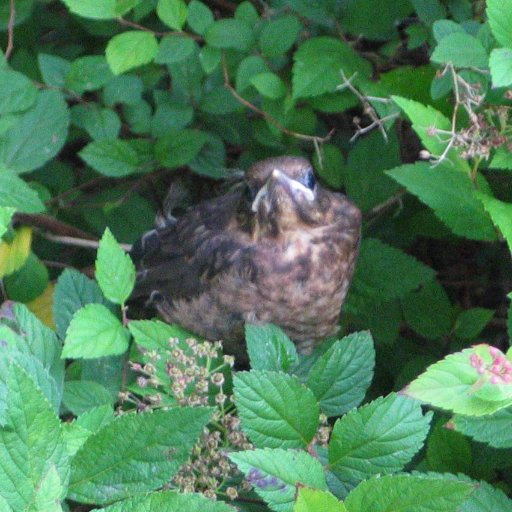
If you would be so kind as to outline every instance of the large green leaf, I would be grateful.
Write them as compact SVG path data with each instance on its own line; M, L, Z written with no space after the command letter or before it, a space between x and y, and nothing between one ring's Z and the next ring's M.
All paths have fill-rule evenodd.
M6 114L25 110L31 106L37 99L37 90L28 77L16 71L4 70L0 74L0 114Z
M282 373L259 370L253 370L249 372L238 372L234 378L234 395L240 418L242 428L247 434L252 442L258 447L291 448L305 448L313 439L319 424L319 407L311 390L302 385L296 377Z
M188 458L191 450L197 439L210 418L212 411L207 408L181 408L165 411L156 411L146 414L127 414L117 418L89 437L73 458L69 488L69 497L77 502L106 504L159 488L171 478Z
M81 17L95 19L113 19L116 15L116 0L63 0L63 1L71 12Z
M457 67L463 67L488 68L488 56L486 50L478 39L464 32L455 32L443 38L435 48L431 57L431 61L443 64L450 63Z
M39 91L35 104L23 113L18 115L15 123L9 130L0 137L0 163L17 173L21 173L34 170L42 166L59 152L66 140L69 121L69 111L61 93L53 90Z
M29 187L27 183L17 176L13 171L6 169L0 169L0 206L13 207L17 210L28 213L39 213L44 211L45 207L39 196L35 190Z
M503 46L512 47L512 0L487 0L487 9L486 11L493 34L497 41Z
M424 203L432 208L439 219L444 223L457 235L475 240L496 241L496 233L490 218L480 200L475 187L468 176L447 164L442 164L432 168L427 162L419 162L414 164L406 164L388 171L387 174L404 186Z
M115 75L119 75L124 72L142 65L147 64L153 60L157 53L158 49L158 43L156 38L152 33L143 31L127 31L113 37L107 45L106 52L107 62Z

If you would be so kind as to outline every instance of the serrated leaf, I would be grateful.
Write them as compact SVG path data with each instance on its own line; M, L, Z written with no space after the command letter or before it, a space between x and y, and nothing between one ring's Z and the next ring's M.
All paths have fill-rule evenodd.
M386 301L405 297L408 293L422 284L431 281L436 274L433 270L409 255L396 248L386 244L377 239L367 238L362 242L353 282L353 293L359 296L371 298L375 300Z
M253 32L249 24L243 20L231 18L226 18L213 22L206 30L204 36L207 44L213 47L223 49L234 49L240 51L245 51L249 50L253 43Z
M467 175L446 164L441 164L432 168L427 162L420 162L413 164L406 164L385 172L390 176L408 189L408 191L414 194L425 204L432 208L438 218L457 235L476 240L495 241L496 235L494 227L480 200L480 195Z
M380 398L356 410L350 412L335 423L329 446L329 469L341 480L347 482L361 481L374 475L399 472L421 448L428 433L432 413L423 414L419 403L402 396L391 394L384 398Z
M43 483L51 467L55 468L61 482L67 482L69 475L69 465L62 436L60 422L51 406L26 372L17 365L12 365L9 372L7 390L7 426L0 428L0 494L13 510L28 510L36 501L39 486Z
M177 512L234 512L238 510L221 501L216 502L206 498L202 495L194 493L188 493L184 494L173 491L164 491L162 492L155 492L146 496L142 496L133 497L123 501L101 509L101 512L138 512L145 511L150 512L154 511ZM94 511L99 512L99 509L94 509Z
M312 441L319 424L319 407L312 392L300 383L296 377L282 373L258 370L237 373L234 378L234 395L241 423L242 428L257 447L304 448Z
M84 380L69 380L65 382L63 400L65 407L71 411L76 417L95 408L106 405L113 406L113 399L111 393L103 386L97 382Z
M359 405L364 397L373 377L373 372L375 364L375 353L372 336L368 331L352 334L336 341L329 350L319 357L309 372L306 383L308 387L312 390L320 404L321 411L328 416L338 416Z
M292 70L293 98L298 98L318 96L325 93L333 93L342 82L341 69L345 74L348 79L356 73L364 77L369 77L371 73L371 66L369 62L362 58L346 43L332 37L321 36L310 39L303 43L294 54L294 64Z
M470 496L464 503L460 509L460 512L507 512L512 509L512 502L501 489L493 487L488 483L484 481L480 481Z
M201 2L197 0L192 0L188 5L188 9L187 24L191 27L193 31L200 35L204 35L205 31L215 20L212 12L208 6Z
M457 481L453 477L413 475L388 475L380 478L375 478L362 482L350 493L345 501L346 506L350 512L387 512L395 510L415 512L456 512L473 489L472 485L465 482Z
M290 15L286 15L275 19L269 20L264 24L259 36L259 46L262 53L268 57L277 57L286 53L294 44L302 28L302 26L297 17Z
M67 329L65 342L62 353L62 358L94 358L122 354L128 349L129 334L118 319L104 306L100 304L88 304L75 313Z
M512 0L487 0L487 7L486 11L490 26L494 36L501 45L507 47L512 47Z
M171 28L178 31L181 31L187 19L187 4L182 0L158 0L156 12L161 21Z
M173 129L168 131L166 135L157 141L155 145L155 155L159 162L163 165L170 168L174 168L188 163L198 155L202 147L208 142L208 138L206 134L197 130L187 129L177 130L179 129Z
M86 131L93 140L117 139L121 128L121 121L115 111L107 108L102 108L92 103L86 106L84 105L76 105L71 110L71 122L76 126Z
M512 367L505 357L498 349L482 344L450 355L438 362L428 367L426 371L405 388L403 392L409 396L443 409L459 414L478 416L493 413L508 406L512 405L512 379L508 379L512 371L505 370Z
M435 132L438 130L445 132L451 132L451 124L448 118L438 111L429 105L425 106L418 102L398 96L392 96L393 101L404 111L411 121L414 130L420 138L424 146L429 150L431 154L438 157L442 155L445 150L448 143L449 137L446 133L441 135ZM469 169L468 165L457 153L452 147L445 156L457 168L467 172ZM424 162L420 163L428 165Z
M488 56L485 49L478 39L465 32L455 32L442 38L432 53L431 61L443 64L450 63L457 67L463 67L488 68Z
M450 426L459 432L474 439L476 442L485 443L492 447L501 449L512 448L512 408L508 407L489 415L477 417L466 416L455 414L450 423Z
M246 323L245 328L245 336L251 368L255 370L260 370L287 371L291 366L297 362L298 358L296 347L284 332L277 326L270 324L263 325Z
M494 315L494 310L482 308L472 308L461 312L458 316L455 322L453 333L457 338L472 340L476 338L490 321Z
M326 491L322 491L305 487L300 487L298 490L297 499L292 512L347 512L347 510L342 502L337 499L334 495Z
M83 274L74 269L66 269L60 276L58 280L54 295L54 314L57 331L60 338L64 339L69 324L75 312L87 304L91 303L108 304L96 282L88 278Z
M58 473L56 466L52 465L41 481L37 490L34 502L35 507L37 511L50 512L62 512L61 500L65 495L65 489Z
M116 0L63 0L63 1L72 13L85 18L96 19L112 19L116 17Z
M491 218L493 223L498 227L506 241L509 249L512 253L512 203L501 201L489 195L481 193L476 193L476 195L481 202Z
M37 100L37 90L29 78L23 74L16 71L7 70L3 70L0 74L0 114L4 114L17 112L25 110L31 106Z
M106 46L106 57L109 65L115 75L119 75L129 70L151 62L157 54L158 48L158 43L156 37L151 33L143 31L127 31L113 37Z
M494 87L507 87L512 85L512 49L508 48L493 49L490 55L489 65L491 73L492 83Z
M7 169L0 169L0 206L9 207L13 207L19 211L29 213L39 213L45 211L45 207L36 191L33 189L13 172Z
M72 62L69 70L65 78L65 86L80 95L87 91L93 91L101 88L113 78L111 71L104 56L89 55L77 59Z
M228 456L246 476L246 480L252 485L257 494L265 500L274 512L292 512L295 495L297 487L308 486L321 490L327 490L323 469L319 460L314 458L306 452L280 449L258 449L248 451L233 453Z
M121 248L108 228L107 227L100 241L97 254L95 276L105 297L112 302L123 305L132 292L135 282L135 267L129 255Z
M39 92L35 103L28 110L18 115L16 121L10 129L0 137L0 163L4 166L17 173L21 173L34 170L42 166L56 155L63 146L67 136L69 120L69 111L61 93L53 90L45 90Z
M146 170L146 162L141 156L131 142L127 140L115 139L105 139L103 140L96 140L90 143L79 152L79 156L89 165L98 172L106 176L115 177L121 177L143 172Z
M210 418L212 410L208 408L183 408L165 411L157 410L149 414L128 414L118 417L94 434L90 436L73 458L69 488L69 498L82 503L106 504L159 488L171 478L188 458L191 450L197 439Z

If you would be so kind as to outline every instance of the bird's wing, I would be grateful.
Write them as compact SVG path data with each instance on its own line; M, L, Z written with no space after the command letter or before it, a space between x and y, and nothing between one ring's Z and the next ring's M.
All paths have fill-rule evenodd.
M134 250L134 259L139 260L136 286L132 297L149 297L156 292L161 294L169 300L194 297L207 290L218 276L236 264L241 264L245 254L249 237L239 221L241 210L247 209L241 190L238 190L225 195L202 203L190 209L179 219L165 226L149 232L143 237Z

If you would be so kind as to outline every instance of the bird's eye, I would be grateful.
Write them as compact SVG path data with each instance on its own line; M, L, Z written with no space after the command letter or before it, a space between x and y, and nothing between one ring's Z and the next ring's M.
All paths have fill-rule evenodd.
M316 179L313 170L310 169L301 181L308 189L313 190L315 187L316 183Z

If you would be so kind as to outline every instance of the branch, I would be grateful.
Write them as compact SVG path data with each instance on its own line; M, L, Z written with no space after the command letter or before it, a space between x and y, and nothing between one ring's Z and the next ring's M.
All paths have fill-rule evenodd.
M80 229L56 219L48 215L40 214L35 214L19 213L19 212L14 215L14 223L26 225L48 231L53 234L80 238L90 240L96 240L98 238Z
M10 0L9 6L10 12L8 24L8 41L5 53L6 61L10 58L14 48L14 28L16 12L15 5L15 0Z

